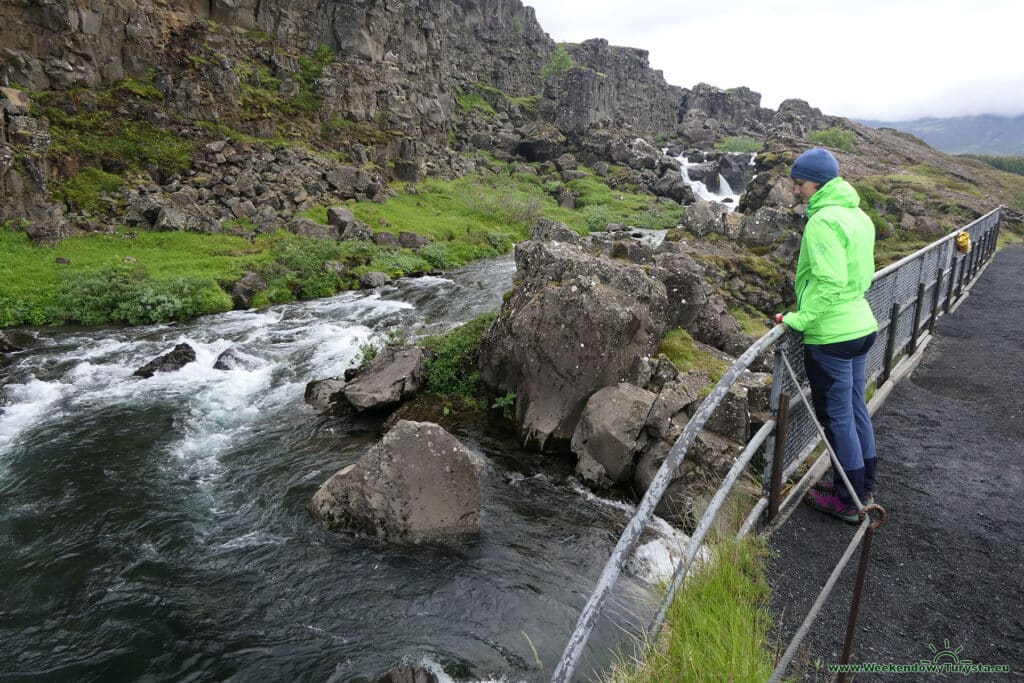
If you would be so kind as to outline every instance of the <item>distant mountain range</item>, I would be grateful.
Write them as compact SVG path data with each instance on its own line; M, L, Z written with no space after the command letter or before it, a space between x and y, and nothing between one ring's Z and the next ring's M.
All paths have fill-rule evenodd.
M990 115L980 115L948 118L923 118L911 121L885 121L858 119L860 123L876 128L886 127L908 132L920 138L932 146L944 152L956 154L982 154L1024 156L1024 115L1013 117Z

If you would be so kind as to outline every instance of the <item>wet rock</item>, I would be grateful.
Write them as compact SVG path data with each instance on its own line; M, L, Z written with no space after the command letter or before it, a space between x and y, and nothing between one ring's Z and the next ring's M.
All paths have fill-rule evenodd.
M304 401L318 411L328 411L336 404L344 400L343 390L348 383L342 378L334 377L323 379L315 380L308 383L305 390Z
M663 284L649 277L641 266L617 264L583 252L580 247L557 242L529 241L518 244L515 251L517 268L521 282L504 303L498 317L482 340L479 358L482 381L498 394L517 393L515 421L524 444L546 451L566 450L588 398L599 389L622 381L637 356L652 353L665 329L668 303Z
M360 370L344 389L345 398L355 408L360 411L392 408L402 402L411 398L422 389L425 379L425 363L427 359L427 353L423 348L415 346L389 346L379 352L368 365Z
M655 509L657 515L681 528L690 529L694 526L697 516L702 513L702 505L719 486L732 465L735 458L742 450L742 446L702 429L680 466L673 475L662 499ZM646 492L677 438L677 433L672 439L655 442L638 460L633 477L633 482L638 494Z
M578 245L581 243L581 237L564 223L543 218L539 218L531 228L530 237L534 240L563 242L567 244Z
M748 403L748 389L740 384L734 384L724 396L718 406L705 425L705 429L739 443L746 443L749 438L750 423L751 419Z
M653 393L627 383L621 383L615 386L602 388L593 394L587 402L572 438L571 445L572 451L578 456L577 473L589 484L604 487L628 481L632 468L634 457L643 447L645 443L641 433L655 397Z
M356 220L354 214L348 207L342 206L333 206L328 208L327 213L328 225L336 226L339 231L343 231Z
M144 378L151 378L156 372L173 372L196 360L195 350L188 343L179 343L171 351L156 358L134 372L133 375Z
M367 532L391 541L422 543L459 543L480 532L482 461L450 434L436 424L401 420L355 464L341 470L326 481L314 495L309 505L310 513L327 527Z
M360 282L363 287L368 288L377 288L382 287L388 284L393 280L386 274L381 272L374 271L365 274L360 277Z
M724 205L717 202L698 201L687 206L683 213L682 224L698 237L703 237L709 234L724 234L723 215L729 211Z
M788 233L797 229L800 220L792 211L766 206L745 217L743 225L739 235L739 243L750 246L766 246L775 243Z
M409 665L402 665L388 672L378 679L375 683L438 683L439 679L435 674L423 668Z
M5 354L17 352L22 350L22 348L12 343L8 338L5 332L0 331L0 354Z
M342 232L339 239L342 240L357 240L370 241L373 236L373 231L366 225L358 221L355 221L347 226Z
M225 371L238 369L249 370L255 369L257 365L254 359L243 354L234 347L230 347L219 355L214 364L214 369Z
M254 296L267 288L267 284L264 278L260 274L253 272L249 272L242 278L231 286L230 293L233 303L235 309L248 309L251 305Z
M656 270L652 270L652 274L664 284L668 298L670 315L669 322L670 327L687 327L710 302L711 289L704 279L704 266L694 259L682 253L663 252L655 256Z

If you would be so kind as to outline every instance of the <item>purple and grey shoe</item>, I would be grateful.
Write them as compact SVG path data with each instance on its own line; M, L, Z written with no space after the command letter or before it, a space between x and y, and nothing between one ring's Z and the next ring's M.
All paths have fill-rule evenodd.
M856 506L852 503L844 503L834 492L827 493L820 490L812 489L808 493L805 499L810 506L829 515L851 524L857 524L860 520Z

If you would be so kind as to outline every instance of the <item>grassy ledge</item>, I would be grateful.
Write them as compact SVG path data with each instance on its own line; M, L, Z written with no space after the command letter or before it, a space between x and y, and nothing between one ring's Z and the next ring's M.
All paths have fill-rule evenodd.
M770 592L765 576L766 551L762 538L723 538L712 546L711 559L690 576L670 607L665 626L656 642L645 644L642 660L624 659L615 664L607 680L613 683L675 682L720 680L731 681L764 681L770 677L776 659L771 636L772 621L768 607Z

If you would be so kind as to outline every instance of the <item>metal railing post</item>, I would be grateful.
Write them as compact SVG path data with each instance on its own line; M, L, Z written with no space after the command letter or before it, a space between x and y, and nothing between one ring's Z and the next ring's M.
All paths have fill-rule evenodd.
M783 392L779 398L779 404L776 419L776 432L772 459L771 482L769 494L769 506L768 521L773 520L778 515L781 498L781 488L784 457L788 427L789 397L788 393Z
M943 268L940 264L938 268L936 277L931 316L928 328L930 334L934 334L935 327L940 310L941 292L943 281Z
M920 326L920 321L925 290L925 283L919 283L918 293L915 304L915 310L913 322L913 328L911 337L907 351L910 355L916 351Z
M876 530L884 521L886 516L884 509L876 505L869 505L862 511L866 515L868 510L873 509L880 512L880 518L869 525L865 533L861 550L859 566L854 588L844 641L844 646L841 658L841 664L849 664L852 656L853 646L861 599L869 561L872 541ZM841 683L845 683L850 680L848 673L841 673L838 679Z
M957 271L958 261L954 247L954 252L951 258L951 264L949 281L946 299L944 305L944 310L946 314L949 314L953 301L955 287L957 279Z
M900 313L900 304L896 301L891 310L889 324L887 344L885 354L883 372L881 378L881 384L889 379L893 365L893 361L896 354L896 342L897 330Z

